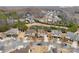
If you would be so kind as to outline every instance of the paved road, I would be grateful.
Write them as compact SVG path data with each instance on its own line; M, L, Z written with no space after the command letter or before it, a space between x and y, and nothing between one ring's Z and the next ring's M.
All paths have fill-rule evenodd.
M40 26L51 27L59 28L68 29L68 27L58 26L45 24L39 23L34 23L30 24L25 24L29 27L33 26L37 25L35 26Z

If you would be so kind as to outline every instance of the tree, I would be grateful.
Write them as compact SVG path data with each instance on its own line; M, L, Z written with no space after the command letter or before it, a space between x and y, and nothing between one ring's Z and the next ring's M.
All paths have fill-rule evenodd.
M8 25L1 25L0 28L0 32L4 32L10 29L10 26Z
M19 18L16 12L11 12L7 14L9 15L7 16L18 19Z
M22 22L18 21L18 23L14 26L16 27L20 30L22 31L26 31L28 28L26 24L24 23L26 22Z
M2 12L0 12L0 20L4 20L6 23L7 25L7 16Z
M74 23L70 23L69 27L69 31L73 32L77 31L78 25Z

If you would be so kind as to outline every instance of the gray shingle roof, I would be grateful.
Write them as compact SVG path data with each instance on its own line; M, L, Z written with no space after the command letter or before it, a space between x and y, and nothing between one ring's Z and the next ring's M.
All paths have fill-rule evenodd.
M0 50L2 50L2 52L6 52L12 49L14 49L21 45L24 45L22 46L27 47L29 44L29 42L26 43L18 40L19 39L14 38L17 40L14 40L10 38L10 40L6 40L2 42L0 40ZM4 39L6 39L5 37ZM5 45L6 45L6 46L5 47Z
M75 34L72 32L67 32L66 38L67 36L70 40L74 40L79 41L79 35Z
M16 29L13 28L9 30L4 33L8 34L12 34L10 35L17 34L18 34L19 30L17 29Z
M67 35L66 36L73 40L74 38L75 40L75 34L72 32L67 32Z
M52 30L53 37L54 36L59 36L63 33L60 31L56 30Z
M31 30L27 30L26 33L24 34L32 36L32 35L35 35L34 31L35 32L36 31L31 29ZM34 34L33 33L34 33Z

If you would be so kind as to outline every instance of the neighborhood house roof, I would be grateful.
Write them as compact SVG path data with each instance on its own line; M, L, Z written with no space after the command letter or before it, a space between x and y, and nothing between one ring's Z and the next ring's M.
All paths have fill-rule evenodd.
M79 41L79 35L76 35L76 39L75 40Z
M79 41L79 35L75 34L72 32L67 32L66 38L68 38L72 40L76 40Z
M59 36L63 33L60 31L56 30L52 30L53 37L54 36Z
M75 34L72 32L67 32L67 33L66 37L70 39L75 39Z
M9 30L4 33L12 35L14 34L18 34L19 30L17 29L12 28L12 29Z
M6 52L12 49L15 49L19 46L23 45L24 48L28 46L29 44L29 42L25 43L27 42L23 42L16 39L17 40L13 40L12 38L3 38L5 39L9 39L11 40L6 40L2 42L0 40L0 49L1 51ZM3 49L1 49L2 48L3 46Z
M25 34L28 35L36 35L34 34L35 30L27 30Z

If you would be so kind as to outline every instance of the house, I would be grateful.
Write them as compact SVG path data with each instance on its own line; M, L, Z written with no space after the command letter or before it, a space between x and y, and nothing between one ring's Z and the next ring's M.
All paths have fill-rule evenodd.
M39 38L40 37L44 37L45 33L45 31L43 30L38 30L37 34Z
M25 21L28 21L30 23L34 23L35 21L34 20L30 18L26 18Z
M11 40L13 40L13 39L9 37L5 37L5 38L2 39L4 40L0 40L0 52L1 50L3 54L4 52L9 50L11 47L11 42L12 44Z
M66 38L73 40L75 39L75 34L72 32L67 32L66 34Z
M78 47L79 35L71 32L67 32L66 38L69 38L67 39L72 40L72 45L70 45L74 48L78 48Z
M47 53L48 51L48 46L32 46L31 48L30 46L30 50L29 53Z
M36 31L32 29L30 29L26 31L25 36L35 36Z
M76 34L72 32L67 32L66 38L67 38L74 41L79 41L79 34Z
M29 46L27 46L26 48L14 49L16 50L9 52L12 53L28 53L29 51Z
M47 22L50 23L55 23L62 20L57 16L56 11L50 11L44 16L47 18Z
M52 31L51 30L52 36L57 37L61 37L62 33L60 30L53 30Z
M48 47L49 43L45 42L37 42L35 43L36 42L32 43L30 47L30 51L28 52L33 53L47 53L48 51Z
M19 32L20 31L16 28L15 30L15 28L11 28L11 29L5 32L6 36L17 36Z
M9 18L7 18L7 23L11 25L11 24L15 24L18 20L11 17Z
M10 37L7 37L3 39L5 41L0 41L0 48L4 48L0 51L5 52L12 52L16 50L17 49L21 49L21 48L25 49L29 44L29 42L26 43L26 42L18 40L18 38L14 38L17 40L14 40L14 39ZM22 46L24 47L21 47ZM23 51L23 50L22 49L22 51Z
M55 51L53 51L56 47L56 46L52 44L49 44L48 46L48 50L50 53ZM56 50L55 52L57 52Z
M25 22L33 23L34 22L33 18L34 18L32 14L29 12L24 12L26 13L22 13L18 16L20 16L20 19L18 19L22 22L26 21Z
M23 17L25 17L27 22L28 21L30 22L28 23L33 23L34 22L33 18L34 18L32 14L30 12L26 12L28 13L25 13Z
M76 48L78 48L78 42L77 41L73 41L71 47Z

